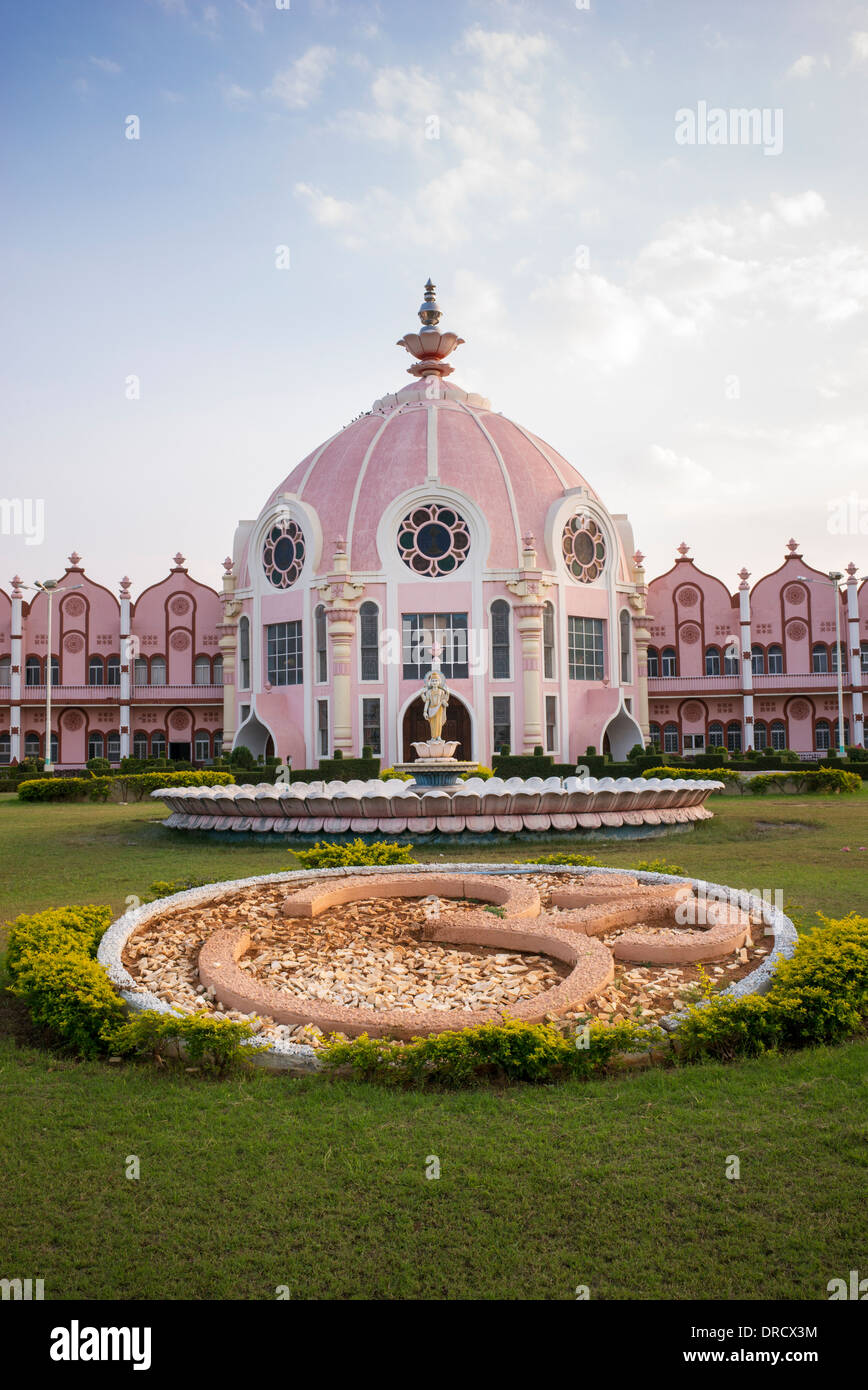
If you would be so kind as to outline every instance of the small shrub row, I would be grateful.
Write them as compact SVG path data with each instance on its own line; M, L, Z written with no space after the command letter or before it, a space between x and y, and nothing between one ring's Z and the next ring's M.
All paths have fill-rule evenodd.
M707 767L677 766L666 765L647 768L641 774L644 779L655 779L717 780L730 784L738 784L740 773L729 768L715 766L711 768Z
M234 777L224 772L195 771L152 772L137 774L121 774L109 776L90 776L86 778L41 778L28 780L18 784L18 797L25 801L47 801L78 800L105 801L114 789L126 800L138 800L163 787L206 786L220 786L234 781Z
M861 778L855 774L839 768L823 768L759 774L750 779L748 785L751 795L763 795L770 790L791 788L798 793L841 794L851 794L861 790Z
M360 837L351 842L343 844L318 841L311 849L292 851L306 869L316 869L373 865L410 864L417 862L411 857L412 845L401 845L395 842L377 841L367 844Z

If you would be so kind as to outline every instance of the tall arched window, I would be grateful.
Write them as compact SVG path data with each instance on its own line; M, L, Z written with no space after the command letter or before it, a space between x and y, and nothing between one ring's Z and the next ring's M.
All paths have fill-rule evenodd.
M812 648L812 671L815 673L827 673L829 669L828 651L824 643L815 643Z
M239 688L243 690L250 690L250 626L249 619L245 616L240 619L239 626Z
M119 655L108 656L106 663L106 684L113 686L120 686L121 665Z
M136 731L133 737L133 745L132 749L133 757L140 759L146 759L148 756L148 736L146 732L142 731Z
M11 656L2 656L0 659L0 686L9 686L11 683Z
M216 655L213 660L213 684L223 686L223 655Z
M754 748L758 750L766 749L767 743L767 727L764 721L760 720L755 722L754 729Z
M149 682L149 671L147 658L140 657L134 660L134 684L137 686L146 686Z
M40 737L38 733L32 732L25 733L24 746L24 751L25 757L40 757Z
M751 666L753 674L765 674L765 655L764 650L761 646L754 644L751 650Z
M25 663L25 686L38 686L43 683L42 662L40 658L35 656L27 656Z
M213 739L213 753L215 758L219 758L222 754L222 747L223 733L222 729L214 730Z
M786 727L783 721L776 720L771 723L770 732L770 741L772 749L779 750L786 748Z
M661 654L661 674L665 677L673 677L677 675L677 663L675 649L672 647L665 647Z
M543 675L546 680L555 680L555 629L554 608L552 602L548 601L543 605Z
M844 724L844 741L845 749L850 743L850 723L849 719L845 717ZM835 719L833 727L833 738L836 749L839 743L839 720Z
M120 733L117 731L112 731L108 733L106 740L106 755L110 762L120 762Z
M99 731L94 731L88 734L88 759L96 757L104 757L104 741L103 734Z
M728 643L724 650L724 659L723 664L725 676L739 676L739 664L737 651L735 643Z
M194 758L196 762L207 762L210 758L210 737L208 732L204 730L197 730L195 734L194 743Z
M211 659L206 655L201 655L196 657L194 664L194 685L211 685Z
M164 731L156 731L151 734L150 743L150 753L152 757L165 757L166 753L166 740Z
M103 659L96 655L91 655L88 660L87 683L93 686L102 686L105 682L105 669Z
M815 748L819 751L828 751L831 744L831 731L829 721L825 719L821 719L816 722L815 729Z
M0 765L8 765L11 760L11 735L7 731L0 734Z
M377 682L380 678L379 659L379 612L376 603L367 600L360 606L360 644L361 680Z
M55 763L59 760L59 741L57 732L52 731L50 738L50 757L52 762Z
M626 609L622 609L619 616L621 684L632 684L632 659L631 636L631 622L629 613Z
M705 652L705 676L719 676L721 673L720 649L716 646L708 646Z
M327 629L327 618L325 606L319 603L314 612L315 666L315 679L318 684L327 684L328 676Z
M660 673L660 666L658 648L649 646L647 650L647 676L650 678L657 678Z
M767 654L768 662L768 674L783 674L783 654L781 646L777 644L773 644L769 646Z
M52 656L50 660L51 680L52 686L56 686L60 684L60 662L58 656Z
M730 753L742 751L742 727L740 722L731 721L727 726L726 732L727 746Z
M708 743L709 747L720 748L724 747L724 727L721 721L713 721L708 726Z
M679 753L679 732L677 724L669 722L663 727L663 751L667 753Z
M167 684L167 666L166 659L162 656L153 656L150 662L150 683L153 685L159 685L163 686Z
M659 749L661 746L661 729L659 723L651 722L649 725L649 737L651 744L655 745Z
M846 645L841 641L839 649L835 643L830 644L831 662L831 671L837 674L839 659L841 664L841 669L845 674L847 670Z
M510 676L510 631L511 617L510 606L505 600L497 599L491 605L491 664L492 678L509 680Z

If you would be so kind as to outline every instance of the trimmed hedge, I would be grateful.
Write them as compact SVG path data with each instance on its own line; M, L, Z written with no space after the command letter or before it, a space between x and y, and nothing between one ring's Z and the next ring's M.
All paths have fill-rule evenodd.
M317 780L329 781L334 780L372 780L378 778L381 758L370 758L341 758L321 759L318 764Z
M92 800L104 802L116 787L126 800L138 800L163 787L204 786L219 786L234 782L234 776L225 772L197 771L157 772L116 775L108 777L70 778L41 778L22 782L17 789L19 798L26 801Z
M738 783L741 775L733 769L724 767L706 768L696 768L676 766L658 766L644 770L641 775L644 779L695 780L718 780L728 783Z
M412 845L401 845L396 842L378 841L368 844L358 837L354 841L347 843L316 842L312 849L292 851L306 869L336 868L340 867L400 864L412 864L418 862L411 858Z

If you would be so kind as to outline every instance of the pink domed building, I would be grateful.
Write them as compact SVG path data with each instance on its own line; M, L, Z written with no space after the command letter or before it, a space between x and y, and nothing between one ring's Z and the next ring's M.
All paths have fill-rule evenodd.
M457 756L488 764L502 745L526 754L540 746L561 762L575 761L590 745L620 758L648 732L648 711L638 674L648 636L643 624L645 577L626 516L611 514L585 478L551 446L493 409L489 401L452 383L448 358L463 340L439 328L440 313L430 281L419 314L423 327L399 342L413 358L410 383L388 394L296 465L270 496L256 519L239 523L224 586L224 741L290 758L295 767L312 767L335 750L357 757L367 745L386 765L413 758L411 742L427 737L419 691L433 656L438 657L451 695L444 737L461 743Z

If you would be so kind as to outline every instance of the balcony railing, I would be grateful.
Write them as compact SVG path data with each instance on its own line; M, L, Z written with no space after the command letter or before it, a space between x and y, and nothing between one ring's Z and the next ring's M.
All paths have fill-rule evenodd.
M675 676L648 678L649 693L662 694L672 694L690 691L704 691L710 693L742 692L741 678L737 676ZM837 687L837 676L836 672L820 673L811 672L802 674L754 674L752 679L753 691L768 692L779 690L814 689L827 689L833 692ZM843 684L848 690L850 686L849 674L845 674Z
M156 701L179 702L201 701L211 703L223 701L223 685L184 685L133 685L130 694L129 704L152 703ZM52 684L52 701L59 704L121 704L121 685L82 685ZM21 703L44 704L46 699L46 685L22 685L21 690ZM11 687L0 685L0 701L10 699Z

